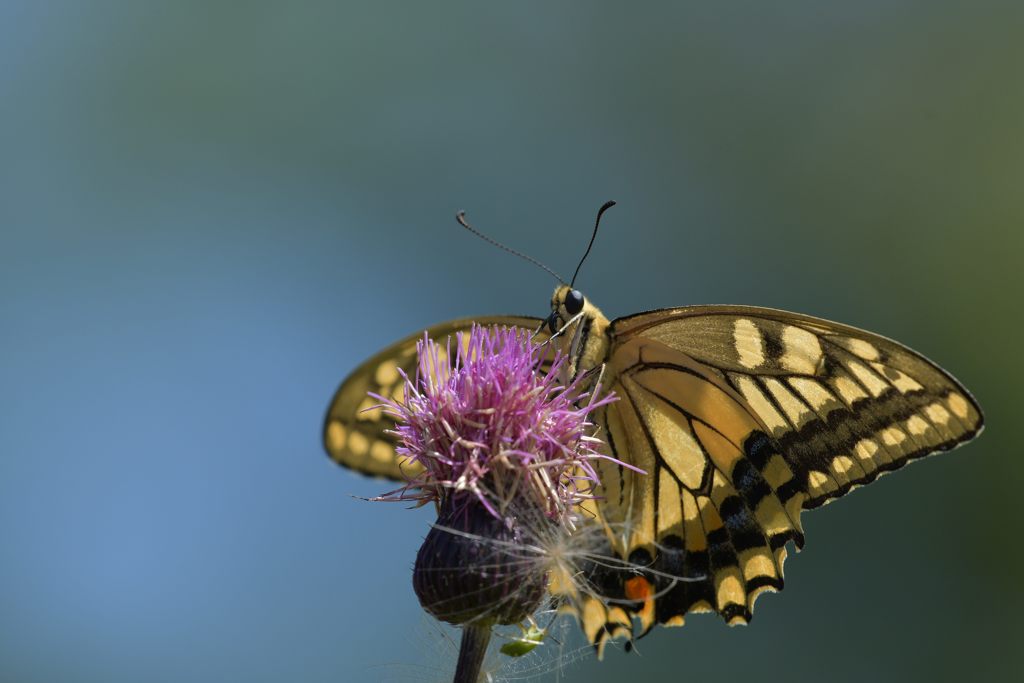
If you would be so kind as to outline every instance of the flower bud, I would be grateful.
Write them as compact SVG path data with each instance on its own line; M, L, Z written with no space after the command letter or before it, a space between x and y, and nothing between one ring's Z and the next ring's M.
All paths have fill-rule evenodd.
M473 621L488 623L509 624L521 622L538 608L545 595L547 579L544 571L523 550L526 532L513 515L499 520L472 496L449 496L443 503L437 523L432 527L418 553L413 574L413 586L422 606L438 619L454 624L463 624Z

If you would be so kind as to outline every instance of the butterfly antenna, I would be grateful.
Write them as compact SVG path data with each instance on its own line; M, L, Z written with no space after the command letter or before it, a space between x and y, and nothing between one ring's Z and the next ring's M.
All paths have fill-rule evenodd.
M583 263L586 259L590 252L596 237L601 218L604 212L616 204L616 201L608 201L600 207L598 212L593 233L587 248L577 267L569 286L572 287Z
M491 244L525 260L541 268L554 277L564 285L564 279L544 264L493 239L471 226L466 219L464 210L456 213L456 218L459 224L470 232Z

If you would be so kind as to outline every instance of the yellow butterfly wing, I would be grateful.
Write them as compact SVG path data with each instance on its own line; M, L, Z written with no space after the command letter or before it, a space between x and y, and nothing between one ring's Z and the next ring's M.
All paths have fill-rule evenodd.
M367 392L398 399L403 396L404 384L399 369L411 378L416 378L416 344L424 337L421 332L409 336L387 347L358 366L341 384L330 403L323 427L323 442L328 455L338 464L367 475L405 482L420 472L419 466L405 461L396 454L394 436L388 432L396 427L394 421L380 409L367 410L378 404ZM427 328L426 333L444 349L447 339L451 338L453 351L457 332L469 332L474 323L482 325L503 325L523 328L532 333L541 325L541 319L522 316L484 316L450 321Z
M617 337L658 341L709 367L743 398L780 446L807 495L806 508L817 507L912 461L969 441L983 429L982 411L970 393L951 375L920 354L892 340L856 328L805 315L748 306L694 306L632 316L615 321L613 329Z
M611 387L621 398L599 415L610 454L646 471L644 476L608 463L601 464L602 498L597 508L609 529L611 549L636 567L631 574L595 566L591 576L594 595L577 608L586 635L600 650L607 638L632 633L632 618L639 618L641 635L656 624L681 625L688 611L717 611L730 624L749 622L756 597L765 590L782 590L786 542L803 545L800 510L821 505L912 460L959 445L981 432L983 417L975 400L954 378L918 353L881 336L816 318L771 309L737 306L696 306L637 314L611 322L607 360Z

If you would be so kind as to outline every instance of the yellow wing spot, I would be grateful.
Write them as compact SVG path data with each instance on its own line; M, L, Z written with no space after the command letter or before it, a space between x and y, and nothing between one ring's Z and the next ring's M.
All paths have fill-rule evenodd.
M741 605L746 605L745 594L738 567L730 567L721 571L717 572L715 579L716 585L716 598L719 611L723 610L728 604L733 603Z
M386 360L379 365L376 369L374 376L376 383L381 386L389 386L400 379L397 362L394 360Z
M854 446L854 452L864 470L869 473L878 467L875 460L876 456L879 452L879 446L873 439L862 439Z
M383 412L379 407L379 401L369 396L365 396L360 403L356 412L356 420L364 422L375 422L381 419Z
M924 409L925 414L934 424L944 425L950 421L951 417L950 413L939 403L933 403Z
M800 400L797 399L791 392L787 390L783 384L774 378L769 378L764 380L765 385L782 408L793 427L798 429L806 422L815 417Z
M593 598L587 598L584 605L581 616L582 626L585 634L589 642L595 643L598 632L604 627L606 611L603 605L597 600Z
M940 402L936 402L925 407L922 411L924 415L932 424L942 439L948 440L956 437L952 428L953 417Z
M774 561L767 548L761 548L743 553L741 559L743 570L743 576L746 581L749 581L755 577L762 576L777 577L776 568Z
M844 486L866 475L864 470L854 458L847 454L834 455L829 464L829 472L840 485Z
M877 373L885 377L902 393L908 393L921 390L923 389L922 385L912 378L904 373L894 368L887 367L879 363L870 363Z
M961 419L967 419L969 415L970 406L964 397L957 393L951 393L948 398L947 402L954 415Z
M752 378L740 375L733 375L737 388L753 409L757 415L761 417L767 426L776 436L789 430L789 425L783 417L760 389Z
M405 391L405 383L398 382L391 393L391 398L395 403L402 404L404 403Z
M782 341L784 353L781 359L782 366L792 372L813 375L822 359L822 353L819 340L816 335L801 328L793 326L785 326L782 333Z
M880 352L876 347L867 341L855 338L843 337L838 337L833 340L861 359L871 361L877 361L880 357Z
M375 461L382 464L386 464L392 462L395 458L396 454L392 446L381 440L375 440L370 450L370 457Z
M685 623L685 618L681 615L677 615L670 618L666 621L662 623L662 626L669 627L682 627Z
M899 447L907 438L903 431L896 427L889 427L881 432L882 441L886 446L893 447Z
M830 466L834 474L848 478L848 474L855 464L853 460L849 456L841 455L836 457L831 461Z
M834 380L835 389L843 400L848 406L852 406L854 402L868 397L867 393L852 379L841 375Z
M888 384L866 366L856 361L849 361L845 364L853 374L867 389L873 397L878 397L888 388Z
M326 438L327 444L331 451L339 451L344 448L347 435L347 431L345 427L337 421L331 421L328 425L326 432Z
M347 446L349 451L358 456L362 456L366 455L369 449L370 445L368 438L363 434L356 431L349 436Z
M907 431L914 436L920 436L926 434L930 427L927 421L920 416L915 414L908 419L906 423Z
M836 488L836 482L827 474L817 470L812 470L808 472L808 489L812 496L815 497L822 495Z
M743 318L735 320L733 333L735 348L740 364L749 369L755 369L764 363L765 359L764 350L764 337L753 321Z
M765 479L773 489L778 489L787 482L792 479L792 470L781 455L772 455L766 464L762 473Z
M826 390L820 383L815 380L804 377L795 377L789 379L789 383L812 408L820 413L827 413L830 405L838 403L831 393Z

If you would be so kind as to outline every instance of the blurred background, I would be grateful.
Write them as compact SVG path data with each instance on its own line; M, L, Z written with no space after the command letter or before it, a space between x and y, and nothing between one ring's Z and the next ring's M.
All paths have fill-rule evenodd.
M806 517L807 549L787 564L787 590L762 599L751 627L729 629L715 616L692 617L684 630L658 630L639 643L639 653L582 656L536 681L703 680L860 681L1009 680L1020 676L1024 459L1009 426L1020 423L1021 268L1024 161L1024 5L1015 2L703 3L523 2L5 2L0 18L0 682L235 681L446 681L455 651L419 608L411 589L410 567L431 515L358 499L389 487L336 468L320 450L321 419L338 381L359 361L398 337L445 319L480 313L546 314L553 280L462 231L452 217L463 208L478 228L571 274L602 201L616 199L578 283L609 317L687 303L748 303L796 310L861 326L901 340L946 366L972 390L987 411L988 429L977 443L911 468Z

